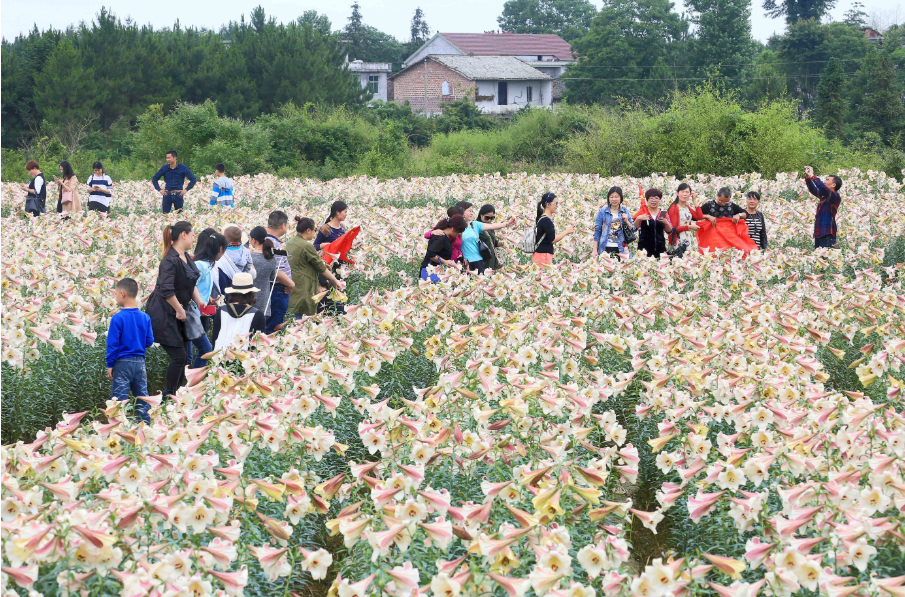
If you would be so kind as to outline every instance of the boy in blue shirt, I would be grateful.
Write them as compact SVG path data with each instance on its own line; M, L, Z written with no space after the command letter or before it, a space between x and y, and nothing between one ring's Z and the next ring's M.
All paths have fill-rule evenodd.
M234 188L232 180L225 176L225 167L221 162L215 165L215 179L213 183L210 199L210 205L214 206L231 207L235 207L234 198Z
M145 352L154 342L151 320L149 316L137 308L138 283L132 278L123 278L115 286L115 300L122 309L112 316L107 336L107 349L106 354L107 376L112 382L112 397L121 401L129 399L130 388L136 398L135 411L143 422L150 424L149 404L137 397L148 395L145 361Z

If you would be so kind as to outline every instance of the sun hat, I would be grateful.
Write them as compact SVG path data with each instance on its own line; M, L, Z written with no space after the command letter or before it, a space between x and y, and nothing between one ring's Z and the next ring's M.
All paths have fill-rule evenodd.
M255 287L254 287L252 274L240 272L234 275L232 282L232 286L225 289L225 294L243 294L251 292L258 292L261 290Z

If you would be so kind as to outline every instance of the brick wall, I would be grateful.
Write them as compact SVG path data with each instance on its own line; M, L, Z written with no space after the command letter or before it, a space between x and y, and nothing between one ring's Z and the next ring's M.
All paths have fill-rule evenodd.
M437 113L441 112L444 104L468 97L474 97L476 83L460 75L447 67L432 60L421 61L407 70L396 75L392 82L392 100L400 103L409 102L415 112ZM442 82L449 82L450 94L445 97L442 93Z

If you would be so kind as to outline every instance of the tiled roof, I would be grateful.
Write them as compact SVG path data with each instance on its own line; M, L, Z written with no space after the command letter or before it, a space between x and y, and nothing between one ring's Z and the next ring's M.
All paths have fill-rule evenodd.
M482 80L549 80L550 76L511 56L472 56L450 55L430 55L431 59L457 72L464 77L473 81Z
M556 34L475 33L441 33L439 34L462 51L465 55L472 54L480 56L553 55L559 60L573 60L570 44Z

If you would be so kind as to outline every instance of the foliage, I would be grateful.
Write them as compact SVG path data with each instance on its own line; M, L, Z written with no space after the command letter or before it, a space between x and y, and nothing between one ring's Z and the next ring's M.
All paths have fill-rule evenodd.
M590 32L572 43L573 50L579 57L579 61L567 69L564 78L567 84L566 97L569 102L590 103L622 97L643 98L649 100L661 99L663 93L651 88L648 79L652 78L652 70L659 61L668 65L673 59L673 42L681 38L688 25L672 10L673 4L668 0L608 0L592 20Z
M696 68L685 71L689 74L701 74L707 76L718 74L731 78L738 78L745 65L751 62L756 50L756 43L751 36L751 0L690 0L686 5L692 10L691 23L696 26L695 37L691 40L688 53L689 59Z
M764 0L763 7L769 17L774 18L784 17L788 25L792 25L799 22L811 20L818 21L831 9L835 6L837 0Z
M845 88L846 80L842 63L839 59L834 57L830 60L821 76L819 86L817 90L817 100L814 115L815 123L824 128L831 138L842 138L845 131L846 100L845 95Z
M555 34L570 42L586 34L590 28L591 22L597 11L594 5L587 0L507 0L497 21L503 30L514 33Z

